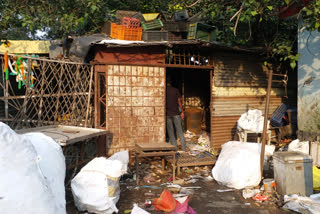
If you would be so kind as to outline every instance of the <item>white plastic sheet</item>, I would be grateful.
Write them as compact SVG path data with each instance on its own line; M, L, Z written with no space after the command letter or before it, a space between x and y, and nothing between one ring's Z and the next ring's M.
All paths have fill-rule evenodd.
M134 204L134 206L132 210L131 214L150 214L150 213L146 211L141 208L136 204Z
M0 209L2 214L22 213L31 214L62 214L66 213L65 204L64 182L65 168L64 156L60 147L53 139L44 135L37 133L22 135L17 134L6 125L0 122L0 194Z
M119 180L121 175L126 174L129 158L128 151L123 151L115 154L108 159L102 157L96 158L91 161L86 165L80 171L71 182L72 193L73 195L76 207L81 211L87 210L88 212L100 214L110 214L118 211L116 204L119 199L120 195Z
M231 188L241 189L247 187L257 186L261 182L260 165L260 156L261 144L253 143L242 143L238 141L230 141L222 145L222 149L217 161L212 171L213 178L219 183L227 186ZM266 150L268 155L274 152L274 146L270 146L266 145Z
M283 207L284 209L288 209L301 213L307 213L307 211L311 212L313 214L319 214L320 212L320 203L308 197L299 196L295 194L291 194L293 195L285 195L284 198L285 205Z
M293 141L289 144L288 149L288 151L292 151L301 152L305 154L308 154L309 156L309 142L307 141L299 141L299 139L297 139Z
M260 110L254 109L256 110L248 110L248 112L242 114L238 121L237 122L237 128L240 129L253 131L257 133L262 132L263 130L264 120L264 116L263 118L262 113Z

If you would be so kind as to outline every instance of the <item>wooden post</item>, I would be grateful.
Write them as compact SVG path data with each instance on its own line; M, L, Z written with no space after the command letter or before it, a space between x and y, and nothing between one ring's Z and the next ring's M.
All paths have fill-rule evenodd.
M90 107L91 93L92 87L93 71L93 67L94 67L92 64L90 71L89 89L88 98L87 108L85 122L85 127L89 126L88 125L88 117L90 113Z
M267 127L268 117L269 107L270 97L272 82L273 71L270 69L269 71L268 84L266 98L265 110L264 115L264 124L262 137L261 152L260 157L260 161L261 177L263 177L264 159L265 148L266 140Z

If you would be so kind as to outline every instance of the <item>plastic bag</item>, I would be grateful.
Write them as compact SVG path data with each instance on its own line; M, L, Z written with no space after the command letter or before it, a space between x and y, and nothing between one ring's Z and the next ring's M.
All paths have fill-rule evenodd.
M253 131L257 133L262 131L263 130L264 120L264 116L263 118L262 113L260 110L254 109L256 110L248 110L248 112L242 114L238 121L237 120L237 125L238 129L248 130Z
M72 179L71 184L72 192L74 199L76 207L81 211L87 210L88 212L102 214L110 214L114 212L118 212L116 205L119 199L120 195L120 191L119 182L120 176L126 172L129 159L128 151L122 151L124 152L119 152L107 159L103 157L95 158L82 168L80 172Z
M21 213L44 214L62 214L66 213L65 207L64 184L64 171L61 171L65 166L64 160L61 148L50 138L46 136L36 134L34 135L30 134L29 136L16 134L10 127L5 124L0 122L0 184L0 205L2 214ZM36 135L40 138L35 138Z
M247 187L253 186L257 186L261 180L260 163L260 150L261 144L251 143L243 143L236 141L231 141L222 145L222 150L214 167L212 171L213 178L219 183L227 186L231 188L241 189Z
M288 149L288 151L294 151L301 152L305 154L309 154L309 142L307 141L299 141L299 139L297 139L293 141L289 144Z
M171 212L175 209L178 202L173 198L172 193L168 190L164 190L161 194L159 198L154 199L153 204L156 210L160 210L166 212Z

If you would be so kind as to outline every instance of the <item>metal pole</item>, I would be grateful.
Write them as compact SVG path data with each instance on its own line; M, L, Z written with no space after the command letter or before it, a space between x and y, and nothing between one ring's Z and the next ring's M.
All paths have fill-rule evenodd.
M270 68L269 72L268 85L267 89L266 100L264 116L264 125L263 130L262 141L261 148L260 161L261 177L263 177L264 158L265 149L266 139L267 126L268 118L269 107L270 97L272 82L273 71Z

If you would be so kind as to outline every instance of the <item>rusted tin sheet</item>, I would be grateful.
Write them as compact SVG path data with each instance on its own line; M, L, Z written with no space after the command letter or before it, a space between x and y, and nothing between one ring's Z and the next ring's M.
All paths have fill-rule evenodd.
M114 152L123 149L127 149L134 148L136 143L148 143L165 142L165 69L162 67L138 66L106 65L105 66L99 65L96 70L97 77L103 78L96 81L98 90L95 91L96 95L96 115L98 119L98 125L102 128L106 128L112 134L107 137L107 143L109 147L109 152Z
M238 96L240 97L213 97L213 101L212 105L213 111L213 116L230 116L241 115L241 114L246 112L250 109L258 109L262 111L263 113L265 106L265 96L258 96L242 97ZM269 107L269 113L274 111L281 103L282 98L280 97L275 96L271 96Z
M259 96L251 96L249 97L213 97L212 105L211 124L211 147L216 149L220 149L222 144L234 139L237 139L235 135L237 126L237 122L241 115L246 112L250 109L258 109L264 112L265 104L265 97ZM270 98L269 117L273 112L281 103L281 97L271 96Z
M244 86L267 88L267 77L268 73L266 68L263 64L263 60L253 56L249 55L242 55L230 53L226 55L221 54L220 56L215 56L215 73L214 82L215 86L226 87L246 87ZM273 83L272 87L279 87L282 85L278 83ZM274 77L274 79L279 79L278 77Z
M117 48L109 48L106 46L99 45L101 46L95 46L95 62L106 64L124 64L147 65L165 65L165 51L164 47L155 46L155 47L151 46L147 47L139 47Z

